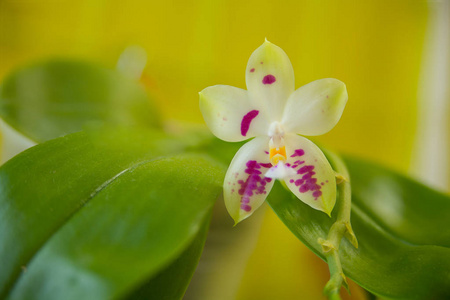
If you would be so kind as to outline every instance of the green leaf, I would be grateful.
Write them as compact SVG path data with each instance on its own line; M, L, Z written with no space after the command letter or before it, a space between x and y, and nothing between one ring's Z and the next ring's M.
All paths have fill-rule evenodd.
M373 164L347 157L346 161L351 175L352 191L352 225L359 243L358 250L344 237L339 250L341 260L346 275L374 294L393 299L448 299L450 295L450 232L447 228L450 220L450 198L403 176ZM268 201L272 208L291 231L316 254L324 258L318 238L326 238L329 230L336 217L336 211L341 203L337 203L331 218L318 211L311 209L278 184L270 194Z
M126 78L119 73L90 63L60 59L53 59L22 68L5 79L0 88L0 117L16 130L35 141L40 142L82 130L85 125L102 123L132 126L136 125L150 127L158 127L160 123L158 114L148 97L144 89L137 83Z
M435 245L450 248L450 230L442 230L450 225L450 197L429 188L417 182L381 167L348 157L346 160L352 174L352 184L354 203L386 230L395 236L413 244L422 245Z
M173 155L185 151L185 144L158 132L117 129L94 130L77 133L43 143L18 155L0 168L0 262L2 266L0 273L1 298L9 293L9 299L107 299L125 297L137 289L145 289L146 283L151 278L159 278L161 293L174 287L169 282L162 280L164 272L157 276L162 271L180 273L177 295L182 295L198 259L204 240L205 223L209 217L212 206L221 189L224 168L202 155L194 154ZM186 249L187 253L183 265L175 261Z
M172 264L159 274L127 297L127 299L134 300L140 300L153 299L164 300L181 299L185 293L196 266L200 258L205 242L209 227L206 223L202 228L193 242Z

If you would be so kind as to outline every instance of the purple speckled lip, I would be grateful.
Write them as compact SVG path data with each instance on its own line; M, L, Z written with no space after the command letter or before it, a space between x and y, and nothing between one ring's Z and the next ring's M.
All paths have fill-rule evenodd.
M242 195L240 208L246 212L250 212L252 208L249 203L250 203L250 197L254 195L262 194L266 194L266 184L272 181L272 179L263 176L260 168L270 168L272 165L269 163L259 163L255 160L250 160L246 163L246 167L245 173L249 175L246 180L238 180L238 184L240 184L240 188L238 191L239 195Z
M246 136L250 127L252 120L258 116L259 112L258 110L253 110L244 115L244 116L241 122L241 134L242 136Z

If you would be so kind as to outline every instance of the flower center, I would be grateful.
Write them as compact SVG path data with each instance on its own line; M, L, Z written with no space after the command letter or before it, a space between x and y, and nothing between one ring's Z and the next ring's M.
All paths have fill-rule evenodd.
M283 126L278 122L273 122L270 127L268 134L271 138L269 144L270 152L269 150L270 161L275 167L280 161L285 162L287 158L284 140L284 134L285 134Z

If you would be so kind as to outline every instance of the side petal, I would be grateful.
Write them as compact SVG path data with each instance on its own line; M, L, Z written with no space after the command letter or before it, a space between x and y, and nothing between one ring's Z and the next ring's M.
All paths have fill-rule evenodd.
M217 85L206 88L199 93L200 99L200 109L207 125L214 135L223 140L230 142L242 141L257 135L266 135L268 131L268 121L264 119L258 107L250 103L247 91L235 87L223 85Z
M282 116L285 104L289 96L294 92L295 86L294 72L290 61L287 55L282 49L266 40L262 45L253 52L248 62L246 72L246 84L251 100L256 103L260 103L263 107L264 112L271 122L280 120Z
M289 189L302 201L315 209L323 211L330 215L336 200L336 187L335 174L323 153L316 145L306 138L293 134L288 134L285 139L286 145L287 161L286 165L295 170L296 175L291 177L285 178L285 182Z
M337 79L328 78L314 81L296 90L288 99L284 112L282 122L284 124L286 132L294 132L299 134L312 136L324 134L332 129L338 122L344 110L348 97L345 84Z
M224 196L225 204L229 213L234 220L236 224L251 215L255 210L261 206L273 186L274 180L270 178L266 178L264 175L271 166L268 153L269 141L269 137L257 137L241 147L233 159L226 174L224 184Z

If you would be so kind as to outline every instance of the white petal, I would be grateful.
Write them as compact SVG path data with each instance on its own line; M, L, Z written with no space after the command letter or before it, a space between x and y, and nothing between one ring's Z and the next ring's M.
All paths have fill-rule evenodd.
M272 187L274 182L271 178L266 178L264 175L271 166L269 156L269 137L257 137L241 147L233 159L226 174L224 184L224 196L225 204L230 215L237 223L250 216L256 209L260 207L266 198Z
M241 141L259 135L266 135L269 124L264 118L258 107L250 103L247 91L235 87L223 85L215 85L207 88L200 92L200 109L207 125L214 135L223 140L231 142Z
M306 138L294 134L290 134L285 137L286 147L287 161L286 165L296 171L296 175L285 179L285 182L291 191L302 201L315 209L323 211L329 215L334 207L336 199L336 187L335 174L323 153L316 145Z
M266 40L260 47L255 50L249 59L246 71L246 82L250 97L252 102L263 105L263 111L271 122L280 120L282 116L285 104L289 96L294 92L295 86L294 72L290 61L287 55L282 49Z
M288 99L283 116L282 123L285 127L286 132L299 133L299 134L312 136L324 134L331 130L338 122L344 110L348 97L345 84L337 79L328 78L314 81L296 90Z

